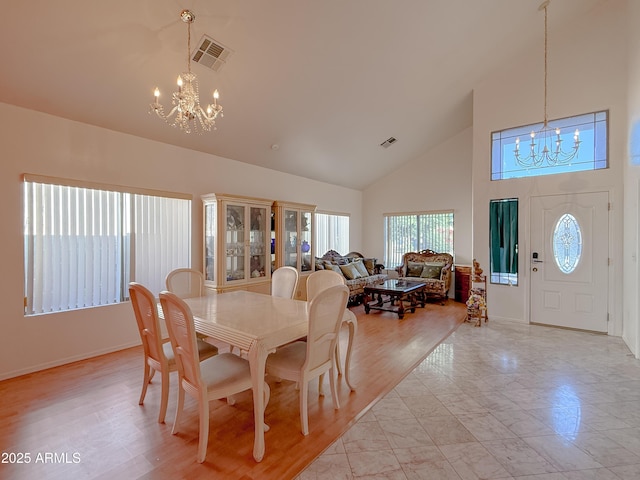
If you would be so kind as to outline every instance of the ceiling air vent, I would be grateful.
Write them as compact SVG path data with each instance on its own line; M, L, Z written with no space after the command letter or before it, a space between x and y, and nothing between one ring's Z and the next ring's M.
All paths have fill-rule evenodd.
M397 141L397 139L393 137L391 137L379 145L383 147L383 148L387 148L393 144Z
M226 62L227 58L234 52L205 34L197 45L199 45L192 58L193 61L213 70L214 71L218 72Z

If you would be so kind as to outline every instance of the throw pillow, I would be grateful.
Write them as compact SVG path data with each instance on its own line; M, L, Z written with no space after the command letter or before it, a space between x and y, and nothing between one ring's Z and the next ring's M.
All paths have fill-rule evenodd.
M357 278L361 278L361 274L358 271L353 263L349 264L343 265L341 265L339 267L346 279L352 280Z
M440 279L442 269L445 264L439 263L426 262L421 273L420 277L423 278L436 279Z
M371 258L366 258L363 260L366 268L369 274L369 275L373 275L375 270L375 264L377 259Z
M420 277L424 266L424 262L415 262L409 261L407 267L407 277Z
M325 265L325 269L334 271L339 274L342 274L342 272L339 266L338 265L326 264Z
M362 260L358 260L351 263L354 265L356 269L360 274L361 277L368 277L369 273L363 261Z

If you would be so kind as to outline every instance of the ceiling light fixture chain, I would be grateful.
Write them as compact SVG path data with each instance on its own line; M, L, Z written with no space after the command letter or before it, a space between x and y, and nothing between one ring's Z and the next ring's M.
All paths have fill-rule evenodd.
M213 103L208 104L204 110L200 105L198 83L196 75L191 72L191 25L196 18L192 11L184 9L180 14L181 20L187 24L187 71L179 75L177 81L178 90L172 93L172 103L173 107L167 115L164 111L164 107L159 102L160 90L156 87L154 91L154 101L150 106L149 113L153 112L172 126L178 127L186 134L194 132L200 134L205 131L216 130L215 121L218 116L223 117L223 107L218 103L219 93L217 89L213 91Z
M573 146L571 150L567 152L563 151L562 144L563 140L561 135L561 131L559 127L553 128L549 126L548 121L547 103L548 85L548 7L551 0L545 0L540 6L538 10L544 10L544 120L542 129L538 132L532 131L530 134L529 152L527 156L520 155L520 138L516 138L514 154L516 160L519 165L526 168L533 167L562 165L570 163L577 155L579 150L579 146L581 142L579 138L579 131L577 128L573 135Z

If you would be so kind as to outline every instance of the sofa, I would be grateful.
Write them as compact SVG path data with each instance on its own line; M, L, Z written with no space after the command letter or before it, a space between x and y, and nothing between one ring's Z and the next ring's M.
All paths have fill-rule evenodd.
M410 281L420 281L426 283L425 293L427 298L436 298L443 306L447 299L451 281L451 272L453 264L453 256L447 253L438 253L431 250L424 250L417 252L408 252L403 255L402 264L395 268L400 279Z
M329 269L341 274L345 279L345 283L349 289L349 305L356 305L362 303L364 295L364 287L368 285L381 284L388 278L388 275L382 272L384 265L377 263L377 258L367 258L358 252L350 252L344 256L334 250L330 250L321 257L315 259L315 270Z

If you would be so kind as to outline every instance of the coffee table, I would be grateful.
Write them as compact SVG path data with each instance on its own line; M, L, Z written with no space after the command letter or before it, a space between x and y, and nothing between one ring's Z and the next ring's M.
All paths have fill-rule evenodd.
M400 319L403 319L405 310L414 313L419 303L421 307L425 307L425 291L426 283L418 281L410 281L394 279L390 279L379 285L369 285L364 287L365 298L364 303L365 313L368 314L372 309L392 312L397 313ZM410 306L405 308L404 302L409 302Z

